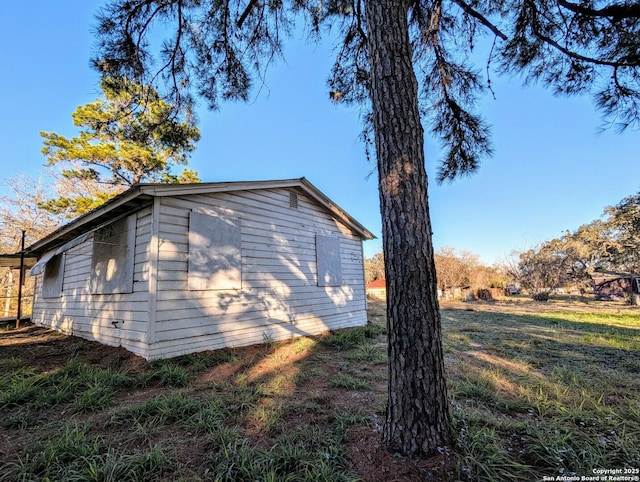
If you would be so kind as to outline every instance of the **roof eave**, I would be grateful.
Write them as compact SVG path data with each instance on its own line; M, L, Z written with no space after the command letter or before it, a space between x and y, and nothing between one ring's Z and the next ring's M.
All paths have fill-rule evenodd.
M360 235L364 239L376 239L376 236L367 229L354 218L332 201L323 193L305 178L299 179L300 185L307 193L327 209L335 216Z
M121 214L132 212L151 202L154 197L189 195L207 193L228 192L257 189L292 188L299 188L327 210L336 218L342 222L364 239L376 239L374 235L345 211L332 201L304 177L300 178L265 181L246 181L182 184L136 184L123 193L111 199L101 206L77 218L29 246L25 251L30 254L38 256L44 252L70 241L76 237L99 226Z
M145 193L154 196L176 196L209 193L228 192L258 189L283 188L291 187L299 185L304 178L294 178L294 179L254 181L239 181L221 182L178 184L144 184L136 185Z
M132 212L149 203L153 198L143 192L140 185L135 185L127 191L111 199L101 206L77 218L29 246L25 251L29 253L39 255L48 250L65 243L84 233L93 229L114 218L120 213Z
M368 230L345 211L332 201L310 182L305 177L280 180L252 181L243 181L187 184L150 184L140 185L142 192L154 196L176 196L208 193L240 191L256 189L299 188L357 233L364 239L376 239L375 235Z

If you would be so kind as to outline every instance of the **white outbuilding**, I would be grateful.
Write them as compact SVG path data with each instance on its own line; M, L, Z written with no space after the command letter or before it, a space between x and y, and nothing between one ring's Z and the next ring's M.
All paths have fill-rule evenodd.
M367 324L362 242L375 236L305 179L189 184L138 184L98 208L78 218L30 246L25 252L39 259L30 272L36 278L32 317L33 323L113 346L120 346L147 359L166 358L199 351L247 345L305 335L314 335L330 330Z

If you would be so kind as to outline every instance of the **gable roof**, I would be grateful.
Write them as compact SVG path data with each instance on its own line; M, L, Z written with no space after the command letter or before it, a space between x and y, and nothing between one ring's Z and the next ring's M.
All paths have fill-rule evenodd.
M45 252L69 242L81 235L112 221L117 218L151 204L155 197L218 193L262 189L285 188L295 188L299 189L327 211L335 218L343 223L364 239L375 239L374 235L345 211L332 201L304 177L303 178L280 180L201 183L187 184L162 184L152 183L137 184L95 209L77 218L26 248L26 253L38 256Z

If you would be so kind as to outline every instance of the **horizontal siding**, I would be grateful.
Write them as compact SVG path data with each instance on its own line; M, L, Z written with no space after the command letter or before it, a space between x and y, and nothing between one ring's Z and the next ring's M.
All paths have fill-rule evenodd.
M122 346L139 355L147 356L145 341L148 324L148 261L149 257L148 248L151 237L151 208L146 208L136 213L136 244L134 252L134 293L95 295L90 293L91 264L93 248L93 236L65 253L65 260L62 297L43 299L40 295L41 291L42 275L37 277L34 299L33 320L38 324L113 346Z
M134 264L134 293L115 295L91 295L89 289L92 249L92 239L68 251L65 266L63 294L60 299L41 299L41 275L36 281L36 300L34 304L34 318L38 323L110 345L121 346L148 358L164 358L196 351L261 343L265 336L276 340L365 324L366 318L361 239L305 195L298 193L298 209L289 208L289 191L284 189L263 190L160 198L156 319L152 347L146 346L149 308L149 268L152 221L151 207L138 212ZM189 291L187 287L189 214L190 210L239 219L241 224L242 288L238 290ZM318 287L315 240L318 234L339 237L343 287Z
M222 215L235 216L242 212L243 227L263 229L266 223L272 229L279 233L294 233L299 232L314 233L319 231L336 232L355 237L345 226L335 220L324 211L320 211L305 200L305 196L299 195L299 209L288 209L288 192L282 191L274 193L265 190L258 192L247 191L242 193L224 193L213 195L196 195L188 197L163 198L163 210L165 205L174 208L193 209L202 212L209 212ZM171 216L161 217L162 220L173 216L174 222L170 225L177 225L179 217L175 210Z
M167 357L199 350L248 345L262 342L264 336L277 339L316 334L327 330L366 324L366 319L361 240L327 213L302 195L298 196L298 209L289 209L289 193L284 189L165 198L161 200L155 342L149 353L152 358ZM242 288L238 290L188 291L187 286L189 214L190 210L239 219L241 224ZM317 234L339 237L343 287L318 287L315 242Z
M229 329L223 333L207 335L198 334L189 337L185 332L184 338L163 341L156 343L150 352L150 359L168 358L198 351L221 349L227 347L238 347L263 343L266 338L274 340L284 340L299 336L314 336L327 331L356 326L364 326L367 322L366 315L359 313L344 313L338 316L329 317L327 316L310 318L298 321L294 324L284 322L280 323L274 323L254 329Z
M157 311L170 313L176 310L182 311L190 306L198 308L207 307L212 309L218 306L226 313L237 310L236 306L248 305L258 308L266 303L278 304L308 300L315 303L324 302L332 305L339 304L351 299L364 292L363 288L337 287L319 287L306 285L291 289L279 287L272 287L268 289L214 290L204 292L200 291L187 291L179 289L163 292L157 303Z
M290 331L294 331L299 324L311 319L327 320L324 324L323 330L339 328L341 326L334 326L329 320L343 316L353 316L357 314L342 310L336 306L325 306L321 309L311 305L307 305L305 310L297 314L287 313L285 308L231 314L219 315L214 318L201 315L195 318L175 320L171 323L165 323L164 331L156 332L156 341L163 341L216 334L223 334L227 332L239 330L262 331L274 324L280 324L288 326Z

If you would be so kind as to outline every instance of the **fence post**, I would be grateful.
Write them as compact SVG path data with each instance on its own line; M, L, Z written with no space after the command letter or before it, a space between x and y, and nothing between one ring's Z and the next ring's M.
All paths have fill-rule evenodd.
M24 257L25 241L25 237L26 231L22 230L21 248L20 255L20 271L19 275L18 296L17 316L16 321L16 329L20 328L20 323L22 315L22 291L24 280Z
M4 318L9 318L10 314L11 302L13 290L13 281L14 283L13 274L13 269L9 267L7 275L7 283L5 300L4 307Z

